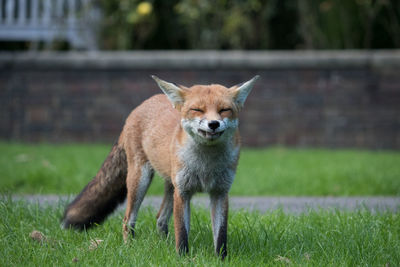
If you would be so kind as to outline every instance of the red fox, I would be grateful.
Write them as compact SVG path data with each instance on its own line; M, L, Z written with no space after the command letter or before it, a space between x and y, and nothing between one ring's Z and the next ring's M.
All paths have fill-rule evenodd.
M157 216L157 228L161 233L168 234L168 223L173 212L176 248L179 253L188 253L188 238L190 226L190 199L195 192L205 192L210 195L212 224L215 253L223 258L227 255L228 193L234 178L239 157L240 139L238 128L238 115L258 76L240 85L229 88L217 84L207 85L195 85L189 88L164 81L153 75L152 77L164 93L151 97L133 110L127 119L119 138L97 174L92 180L66 209L63 218L63 228L85 229L102 222L117 206L127 198L127 205L123 223L123 235L125 242L130 234L134 237L134 229L140 205L156 171L165 179L165 192L161 206Z

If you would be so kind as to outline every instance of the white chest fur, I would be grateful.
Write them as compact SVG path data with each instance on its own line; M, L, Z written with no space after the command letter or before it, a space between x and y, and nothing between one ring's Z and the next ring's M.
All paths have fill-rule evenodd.
M183 167L177 172L177 186L182 193L192 194L196 192L221 193L228 192L234 179L236 164L239 154L239 146L236 147L232 144L227 144L225 143L212 146L199 145L192 141L191 141L179 150L179 157L183 165Z

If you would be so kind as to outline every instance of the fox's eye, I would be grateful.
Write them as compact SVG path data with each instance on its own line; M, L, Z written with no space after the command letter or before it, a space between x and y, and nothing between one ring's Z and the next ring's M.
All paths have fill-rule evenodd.
M226 111L231 111L231 109L229 108L225 108L223 110L222 108L219 112L219 113L228 112Z
M201 109L195 108L189 109L192 111L199 112L203 113L204 111Z

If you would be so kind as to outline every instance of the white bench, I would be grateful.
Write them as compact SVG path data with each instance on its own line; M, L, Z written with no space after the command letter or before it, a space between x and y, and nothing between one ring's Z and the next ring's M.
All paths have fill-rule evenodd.
M100 10L93 5L91 0L0 0L0 40L7 41L29 41L36 42L43 41L49 44L55 40L63 40L68 42L74 49L84 49L93 50L97 49L97 34L100 16Z

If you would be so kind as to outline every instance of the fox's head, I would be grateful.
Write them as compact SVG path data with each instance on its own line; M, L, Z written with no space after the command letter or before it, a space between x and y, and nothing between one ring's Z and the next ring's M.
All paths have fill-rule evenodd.
M255 82L259 76L256 76L250 80L242 84L228 88L221 85L214 84L210 85L195 85L189 88L162 80L155 76L152 77L171 102L174 107L181 113L181 123L184 130L199 143L212 144L217 143L231 137L236 132L238 125L238 114L241 109Z

